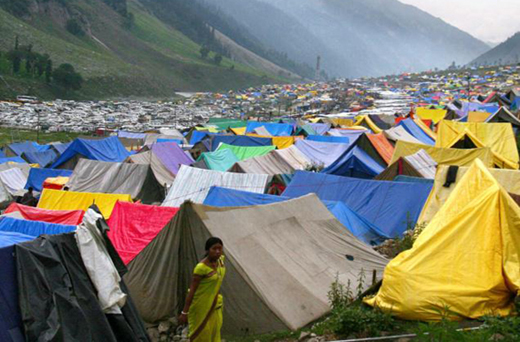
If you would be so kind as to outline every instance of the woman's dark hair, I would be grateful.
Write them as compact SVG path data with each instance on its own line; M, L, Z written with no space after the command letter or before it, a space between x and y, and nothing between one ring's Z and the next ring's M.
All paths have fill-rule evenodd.
M206 241L205 246L205 251L208 252L211 247L216 244L221 244L223 247L223 243L221 239L217 237L211 237Z

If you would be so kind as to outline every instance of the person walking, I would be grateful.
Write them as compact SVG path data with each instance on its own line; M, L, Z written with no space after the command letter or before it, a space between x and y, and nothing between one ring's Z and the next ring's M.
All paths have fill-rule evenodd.
M206 242L205 247L206 255L195 267L191 284L184 308L179 317L179 323L184 324L188 323L189 329L189 336L190 342L221 342L220 332L223 322L223 299L220 290L226 271L224 264L223 245L222 240L216 237L211 237Z

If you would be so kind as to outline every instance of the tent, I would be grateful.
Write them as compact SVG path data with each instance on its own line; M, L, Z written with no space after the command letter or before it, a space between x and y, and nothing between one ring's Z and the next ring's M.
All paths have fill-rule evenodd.
M38 150L33 143L34 142L26 141L24 142L8 144L4 149L4 153L6 157L12 157L19 156L21 157L23 153L27 153L29 152L34 153L38 152Z
M488 166L493 166L493 156L491 150L488 148L460 149L452 148L442 148L419 144L415 144L402 141L398 141L395 147L395 150L391 162L393 165L399 158L411 155L423 150L429 155L440 165L448 165L469 166L476 158L480 159Z
M289 147L293 145L297 139L302 138L301 136L276 136L272 137L264 135L250 134L246 135L249 136L263 138L267 138L271 139L272 143L272 145L276 146L277 149L284 149Z
M44 183L47 178L62 177L68 177L72 175L72 171L68 170L51 169L39 168L31 168L24 188L27 189L31 187L36 191L41 192L43 188Z
M328 209L336 218L340 222L355 236L360 240L369 245L376 245L389 238L379 228L372 224L352 210L342 202L334 201L322 201ZM238 190L229 189L217 187L212 187L203 203L204 205L219 207L238 207L269 204L290 200L289 197L255 193Z
M303 171L297 171L292 180L282 195L293 198L302 196L311 193L316 193L321 200L342 201L350 208L376 226L388 236L393 237L400 236L404 231L413 227L427 198L432 186L428 184L416 184L358 179Z
M443 311L449 307L449 319L458 320L466 318L475 319L486 315L499 316L507 316L516 313L514 299L520 289L519 261L520 257L520 232L517 228L520 224L520 209L512 198L487 169L483 163L477 160L462 178L443 206L419 236L411 249L403 252L390 262L385 270L383 283L377 295L366 302L401 318L417 320L440 320L445 318Z
M206 152L202 153L198 160L204 163L206 169L220 171L226 171L230 169L235 163L239 161L237 157L231 149L222 149L211 152Z
M68 191L64 191L48 189L44 189L38 203L38 208L54 210L87 210L93 203L97 206L105 218L109 218L116 202L119 201L132 202L132 197L128 194L114 194L92 193L87 193Z
M37 164L41 167L44 168L48 166L54 162L58 156L58 155L54 150L50 149L50 150L39 152L25 152L20 156L24 159L29 163L32 164Z
M394 147L392 145L388 140L382 132L378 134L366 134L360 137L357 142L358 146L361 148L380 164L385 166L388 165L392 157L394 151ZM371 143L369 144L367 143L367 139ZM383 160L379 163L378 159Z
M79 139L75 139L69 146L53 164L50 168L71 169L73 170L80 158L109 162L123 162L130 154L116 137L108 137L110 138L95 140Z
M0 158L0 164L9 163L20 163L25 164L26 162L24 159L18 156L14 156L16 157L12 157Z
M289 124L264 122L248 121L246 128L246 133L255 133L255 128L265 127L269 133L273 136L291 136L293 132L293 125Z
M255 174L265 174L273 176L281 174L290 174L294 173L295 169L282 158L277 154L273 153L273 151L268 154L236 162L230 170L230 172L248 173Z
M11 203L4 213L5 214L17 214L12 216L13 217L33 221L39 221L57 224L70 225L77 225L81 223L83 218L84 212L83 210L49 210L27 206L16 203Z
M54 149L56 151L58 155L60 155L68 148L71 143L72 142L67 142L69 143L52 143L50 144L53 150Z
M364 115L358 118L354 126L362 126L367 128L371 130L374 134L380 133L382 132L381 128L380 128L372 121L368 115Z
M422 142L414 137L409 133L401 126L396 126L384 131L383 134L390 140L394 142L401 141L403 141L418 144L422 144Z
M429 222L435 215L446 201L455 188L458 183L467 172L469 168L467 167L452 167L444 165L439 165L436 173L432 190L426 202L419 218L419 222ZM516 194L520 194L520 171L503 169L490 168L489 171L493 176L508 193Z
M500 109L493 114L490 115L486 120L486 122L493 123L511 123L514 129L518 130L520 127L520 119L518 118L513 114L505 107L501 107Z
M340 143L349 144L353 138L341 136L321 135L309 135L306 140L313 141L325 142L334 143Z
M240 146L268 146L273 145L271 138L259 137L247 136L225 135L216 135L210 137L210 151L213 151L217 149L222 142L229 145Z
M130 194L135 201L139 199L146 203L161 202L164 198L164 190L157 181L149 165L122 163L104 162L84 159L80 159L75 168L66 186L72 191L81 192L89 192L115 194Z
M305 155L314 165L320 165L324 167L328 167L330 165L346 152L349 148L349 144L337 143L330 143L313 141L303 140L298 140L295 144L299 151Z
M427 120L431 120L436 124L443 119L446 115L447 114L447 110L441 109L430 109L423 107L417 107L416 110L416 114L420 119Z
M0 231L14 232L36 237L42 234L58 234L70 232L76 230L76 225L67 225L52 223L37 221L31 221L22 219L18 219L10 217L2 217L0 220Z
M275 150L271 152L279 157L279 158L284 160L288 164L295 170L303 170L313 164L310 159L306 157L306 155L301 152L296 146L292 146L285 149L279 150Z
M206 196L211 186L219 186L234 189L239 189L259 193L263 193L271 176L259 174L245 174L199 169L182 165L180 170L162 205L164 206L179 207L185 200L190 200L196 203L202 203Z
M334 162L320 172L324 173L359 178L372 179L384 170L382 166L373 160L367 153L357 146L353 146L348 150Z
M25 192L24 187L27 182L28 176L25 172L20 169L15 167L4 171L0 171L0 180L7 191L13 196L22 196Z
M314 131L313 135L325 135L331 128L331 124L329 123L308 123L310 124L306 124Z
M219 147L215 151L220 151L226 149L231 150L238 159L240 161L259 156L265 155L277 147L273 145L265 146L237 146L221 143Z
M377 180L394 180L396 177L401 175L415 177L431 179L435 178L435 175L437 164L424 150L420 150L419 152L405 157L402 157L392 164L381 173L374 178Z
M227 273L221 289L225 301L224 320L225 333L238 334L248 333L255 334L291 329L296 330L328 313L330 309L327 296L331 284L338 275L339 282L357 284L360 273L371 274L375 272L376 278L380 278L387 260L357 239L337 221L316 196L310 195L299 199L259 206L232 208L217 208L189 202L184 203L175 217L157 236L129 265L129 271L125 278L145 322L152 323L176 316L182 308L192 275L192 270L204 253L204 243L209 236L219 236L224 241ZM364 289L370 284L359 284L360 288Z
M122 202L117 201L110 218L107 223L110 228L108 232L108 236L124 263L127 264L144 248L149 244L161 230L167 225L177 212L179 208L145 205L136 203Z
M511 123L465 123L443 120L438 127L438 138L436 143L436 147L444 147L448 148L454 146L468 138L471 143L477 147L489 147L494 154L495 164L503 168L507 168L518 169L519 157L516 141Z
M435 141L431 136L421 129L421 128L413 119L409 118L399 122L398 127L402 127L411 135L422 143L428 145L435 145Z

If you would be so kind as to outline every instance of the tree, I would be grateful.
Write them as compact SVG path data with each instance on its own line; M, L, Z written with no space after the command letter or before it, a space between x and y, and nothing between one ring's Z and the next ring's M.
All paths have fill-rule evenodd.
M74 19L69 19L66 24L66 28L68 32L74 35L79 37L85 35L85 33L82 27L79 23L77 19L73 18Z
M215 64L217 65L221 65L219 64L221 63L223 58L221 54L216 54L213 59Z
M51 81L52 71L53 73L52 60L50 59L48 59L46 64L45 71L45 75L46 83L50 83Z
M41 54L37 53L36 56L35 67L38 77L40 77L44 74L47 64L48 59L49 61L50 56L47 54Z
M67 63L60 65L53 73L53 78L56 83L67 90L77 90L81 89L82 84L83 80L82 76L76 72L73 66Z
M202 60L203 59L206 59L210 52L210 51L206 46L202 46L200 50L199 51L201 55Z

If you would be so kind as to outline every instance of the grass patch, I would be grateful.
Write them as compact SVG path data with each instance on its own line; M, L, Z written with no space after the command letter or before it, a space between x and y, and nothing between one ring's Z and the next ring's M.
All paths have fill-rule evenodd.
M31 130L21 130L10 128L0 128L0 146L4 146L15 142L32 141L36 141L38 136L37 131ZM83 133L61 132L39 132L39 143L43 145L48 143L60 141L61 142L68 142L73 140L81 135L86 135Z

